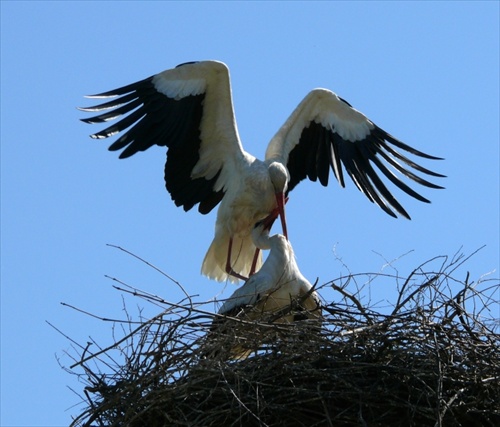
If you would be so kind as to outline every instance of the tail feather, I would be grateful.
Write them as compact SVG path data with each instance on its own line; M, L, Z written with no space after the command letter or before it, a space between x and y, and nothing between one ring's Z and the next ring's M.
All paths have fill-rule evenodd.
M229 237L220 238L216 237L211 244L204 259L201 270L202 274L212 279L220 282L228 280L237 284L239 280L236 277L228 275L225 270L229 245ZM231 263L232 268L235 272L247 277L249 276L256 248L252 241L251 236L249 235L246 237L234 237L232 246ZM258 271L262 264L262 253L260 252L257 259L256 270Z

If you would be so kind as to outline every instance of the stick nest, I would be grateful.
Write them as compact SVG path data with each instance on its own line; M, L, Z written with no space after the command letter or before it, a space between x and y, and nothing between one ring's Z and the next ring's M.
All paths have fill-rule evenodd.
M175 305L155 296L122 285L116 288L160 305L164 310L155 317L135 324L129 318L121 326L125 333L108 347L92 353L89 346L74 346L77 354L69 371L85 383L82 398L86 408L72 421L74 426L399 426L500 426L500 337L498 330L499 280L481 280L474 283L453 278L453 273L464 260L461 254L450 260L446 257L438 257L419 266L405 280L396 275L379 274L347 275L318 287L320 294L328 287L338 296L335 302L323 302L323 322L306 321L289 324L260 323L222 317L203 310L190 297ZM395 289L396 301L379 309L362 304L361 290L375 279ZM248 358L241 360L228 359L229 349L241 346L253 351ZM425 271L437 262L441 264L436 271ZM214 319L220 327L213 329Z

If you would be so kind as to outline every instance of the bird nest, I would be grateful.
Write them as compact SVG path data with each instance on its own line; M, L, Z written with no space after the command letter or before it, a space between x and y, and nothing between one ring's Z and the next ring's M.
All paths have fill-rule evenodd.
M68 370L85 383L82 398L86 408L72 421L74 426L431 426L500 426L500 341L498 317L499 280L485 279L471 283L468 276L459 280L452 275L467 259L460 254L452 258L437 258L419 266L404 280L396 274L347 275L318 287L319 293L330 287L338 296L335 302L324 302L322 323L311 319L289 324L276 324L276 316L257 322L219 316L204 310L190 298L176 304L167 302L158 297L120 285L119 289L161 305L164 310L155 317L135 325L127 319L127 332L108 347L92 353L89 346L75 346L74 364ZM363 285L376 279L397 290L396 301L381 309L362 303ZM243 346L251 352L248 358L236 360L229 357L234 346ZM439 269L431 268L437 261Z

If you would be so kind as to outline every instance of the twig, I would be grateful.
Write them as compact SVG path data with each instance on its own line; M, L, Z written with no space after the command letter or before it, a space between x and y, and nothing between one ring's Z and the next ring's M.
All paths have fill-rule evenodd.
M179 282L157 267L142 258L135 254L119 246L111 244L106 244L107 246L115 248L120 250L124 252L129 255L130 255L144 263L158 272L178 286L185 295L188 300L190 300L190 296Z

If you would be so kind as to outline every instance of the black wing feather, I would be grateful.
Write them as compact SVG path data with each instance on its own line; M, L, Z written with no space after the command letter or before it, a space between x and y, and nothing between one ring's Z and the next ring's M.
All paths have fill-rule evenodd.
M86 112L91 112L102 111L118 107L131 101L137 99L137 93L131 93L121 96L120 98L109 101L104 103L89 107L78 107L79 110ZM102 115L98 115L93 118L81 119L81 121L88 123L100 123L103 121L98 118Z
M409 215L380 178L378 170L395 186L417 200L428 203L430 201L422 196L405 183L392 171L397 171L411 180L421 185L435 189L443 188L426 180L412 172L409 168L427 175L438 177L444 176L423 167L397 151L394 147L401 149L413 155L428 159L437 160L441 159L417 150L400 141L376 126L371 131L363 140L353 141L345 140L332 128L328 129L318 122L312 121L303 129L298 143L289 154L287 165L290 175L288 192L306 177L313 181L319 180L325 187L328 183L329 170L332 169L336 178L343 188L345 184L342 169L346 171L358 189L371 201L375 203L389 215L396 217L395 211L408 219Z
M328 132L322 127L321 135L320 135L318 143L318 148L316 154L316 162L317 175L321 184L324 186L328 186L329 173L330 159L329 161L330 149L330 144Z
M198 210L204 214L208 213L220 202L224 195L223 191L215 192L213 188L220 172L210 180L203 178L191 179L191 172L199 160L200 138L200 126L203 113L204 94L188 96L178 100L170 98L157 91L153 83L153 76L138 82L96 95L93 97L119 97L113 100L91 107L81 108L82 111L101 113L90 118L81 119L87 123L102 123L117 118L122 117L119 121L101 131L90 136L94 138L107 138L123 131L121 136L109 146L109 150L114 151L123 150L118 157L126 158L156 145L167 147L167 159L164 172L166 187L176 205L181 206L187 211L199 203Z

